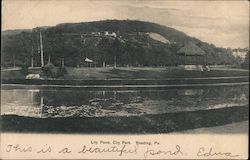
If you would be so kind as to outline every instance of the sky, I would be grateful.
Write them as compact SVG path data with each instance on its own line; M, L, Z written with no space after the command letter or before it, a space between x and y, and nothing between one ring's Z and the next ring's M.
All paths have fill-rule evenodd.
M79 0L3 0L2 5L2 30L17 29L29 29L40 26L53 26L60 23L83 22L111 19L126 19L148 21L171 27L184 32L190 36L195 37L203 41L214 44L219 47L229 47L233 48L242 47L249 47L249 2L244 0L234 1L190 1L146 0Z

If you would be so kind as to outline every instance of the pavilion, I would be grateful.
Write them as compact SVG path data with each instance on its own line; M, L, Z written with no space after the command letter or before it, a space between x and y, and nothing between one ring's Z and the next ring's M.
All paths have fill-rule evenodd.
M178 58L179 62L179 64L184 65L185 68L189 66L196 66L204 65L205 63L205 54L206 54L204 50L203 50L199 47L193 42L189 42L177 51Z

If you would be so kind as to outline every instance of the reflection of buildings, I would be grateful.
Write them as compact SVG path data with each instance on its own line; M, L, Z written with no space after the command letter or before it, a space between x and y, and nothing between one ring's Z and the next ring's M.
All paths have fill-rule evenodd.
M13 89L11 90L2 90L1 101L1 108L2 114L13 114L17 115L24 116L41 117L42 111L42 107L43 105L40 97L40 90L36 89L35 90L31 89L30 90L18 89Z
M195 96L196 95L197 96L202 95L203 91L203 89L186 89L184 90L178 90L177 93L179 95L191 96Z

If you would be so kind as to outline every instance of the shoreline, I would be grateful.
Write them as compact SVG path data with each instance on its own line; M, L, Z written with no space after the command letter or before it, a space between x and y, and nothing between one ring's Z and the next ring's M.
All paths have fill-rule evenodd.
M98 133L107 134L111 133L122 134L128 134L171 133L180 133L185 131L207 127L212 127L230 124L238 122L247 121L249 118L248 110L249 112L249 105L245 105L241 106L229 107L207 110L192 111L171 113L165 113L154 115L149 115L122 117L76 117L54 118L38 118L28 117L13 115L1 115L0 117L2 120L2 127L1 132L20 132L24 133L26 132L33 133L37 132L42 133L65 133L69 134L82 133ZM225 115L231 115L226 117Z
M1 84L5 86L20 86L24 85L28 86L47 87L51 86L52 87L64 87L69 88L67 87L98 88L136 88L147 88L151 87L156 88L186 87L207 86L217 86L240 85L245 85L249 84L249 76L231 76L229 77L210 77L178 78L155 79L84 79L74 79L70 80L66 79L2 79Z
M249 121L242 121L240 122L234 122L232 123L219 126L209 127L205 127L194 129L192 129L180 132L174 132L170 134L248 134L249 132L249 127L248 129L249 123Z
M179 84L161 85L61 85L49 85L43 84L39 85L25 84L3 84L1 85L1 89L9 89L16 88L14 89L31 88L55 88L75 88L94 89L161 89L180 88L191 88L208 87L227 86L234 86L249 85L249 82L241 82L237 83L220 83L202 84Z

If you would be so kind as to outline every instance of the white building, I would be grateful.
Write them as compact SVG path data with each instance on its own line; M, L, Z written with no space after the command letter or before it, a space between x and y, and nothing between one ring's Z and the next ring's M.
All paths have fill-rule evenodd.
M242 59L245 59L246 55L248 50L246 49L237 49L233 50L232 54L234 55L232 56L239 57Z

